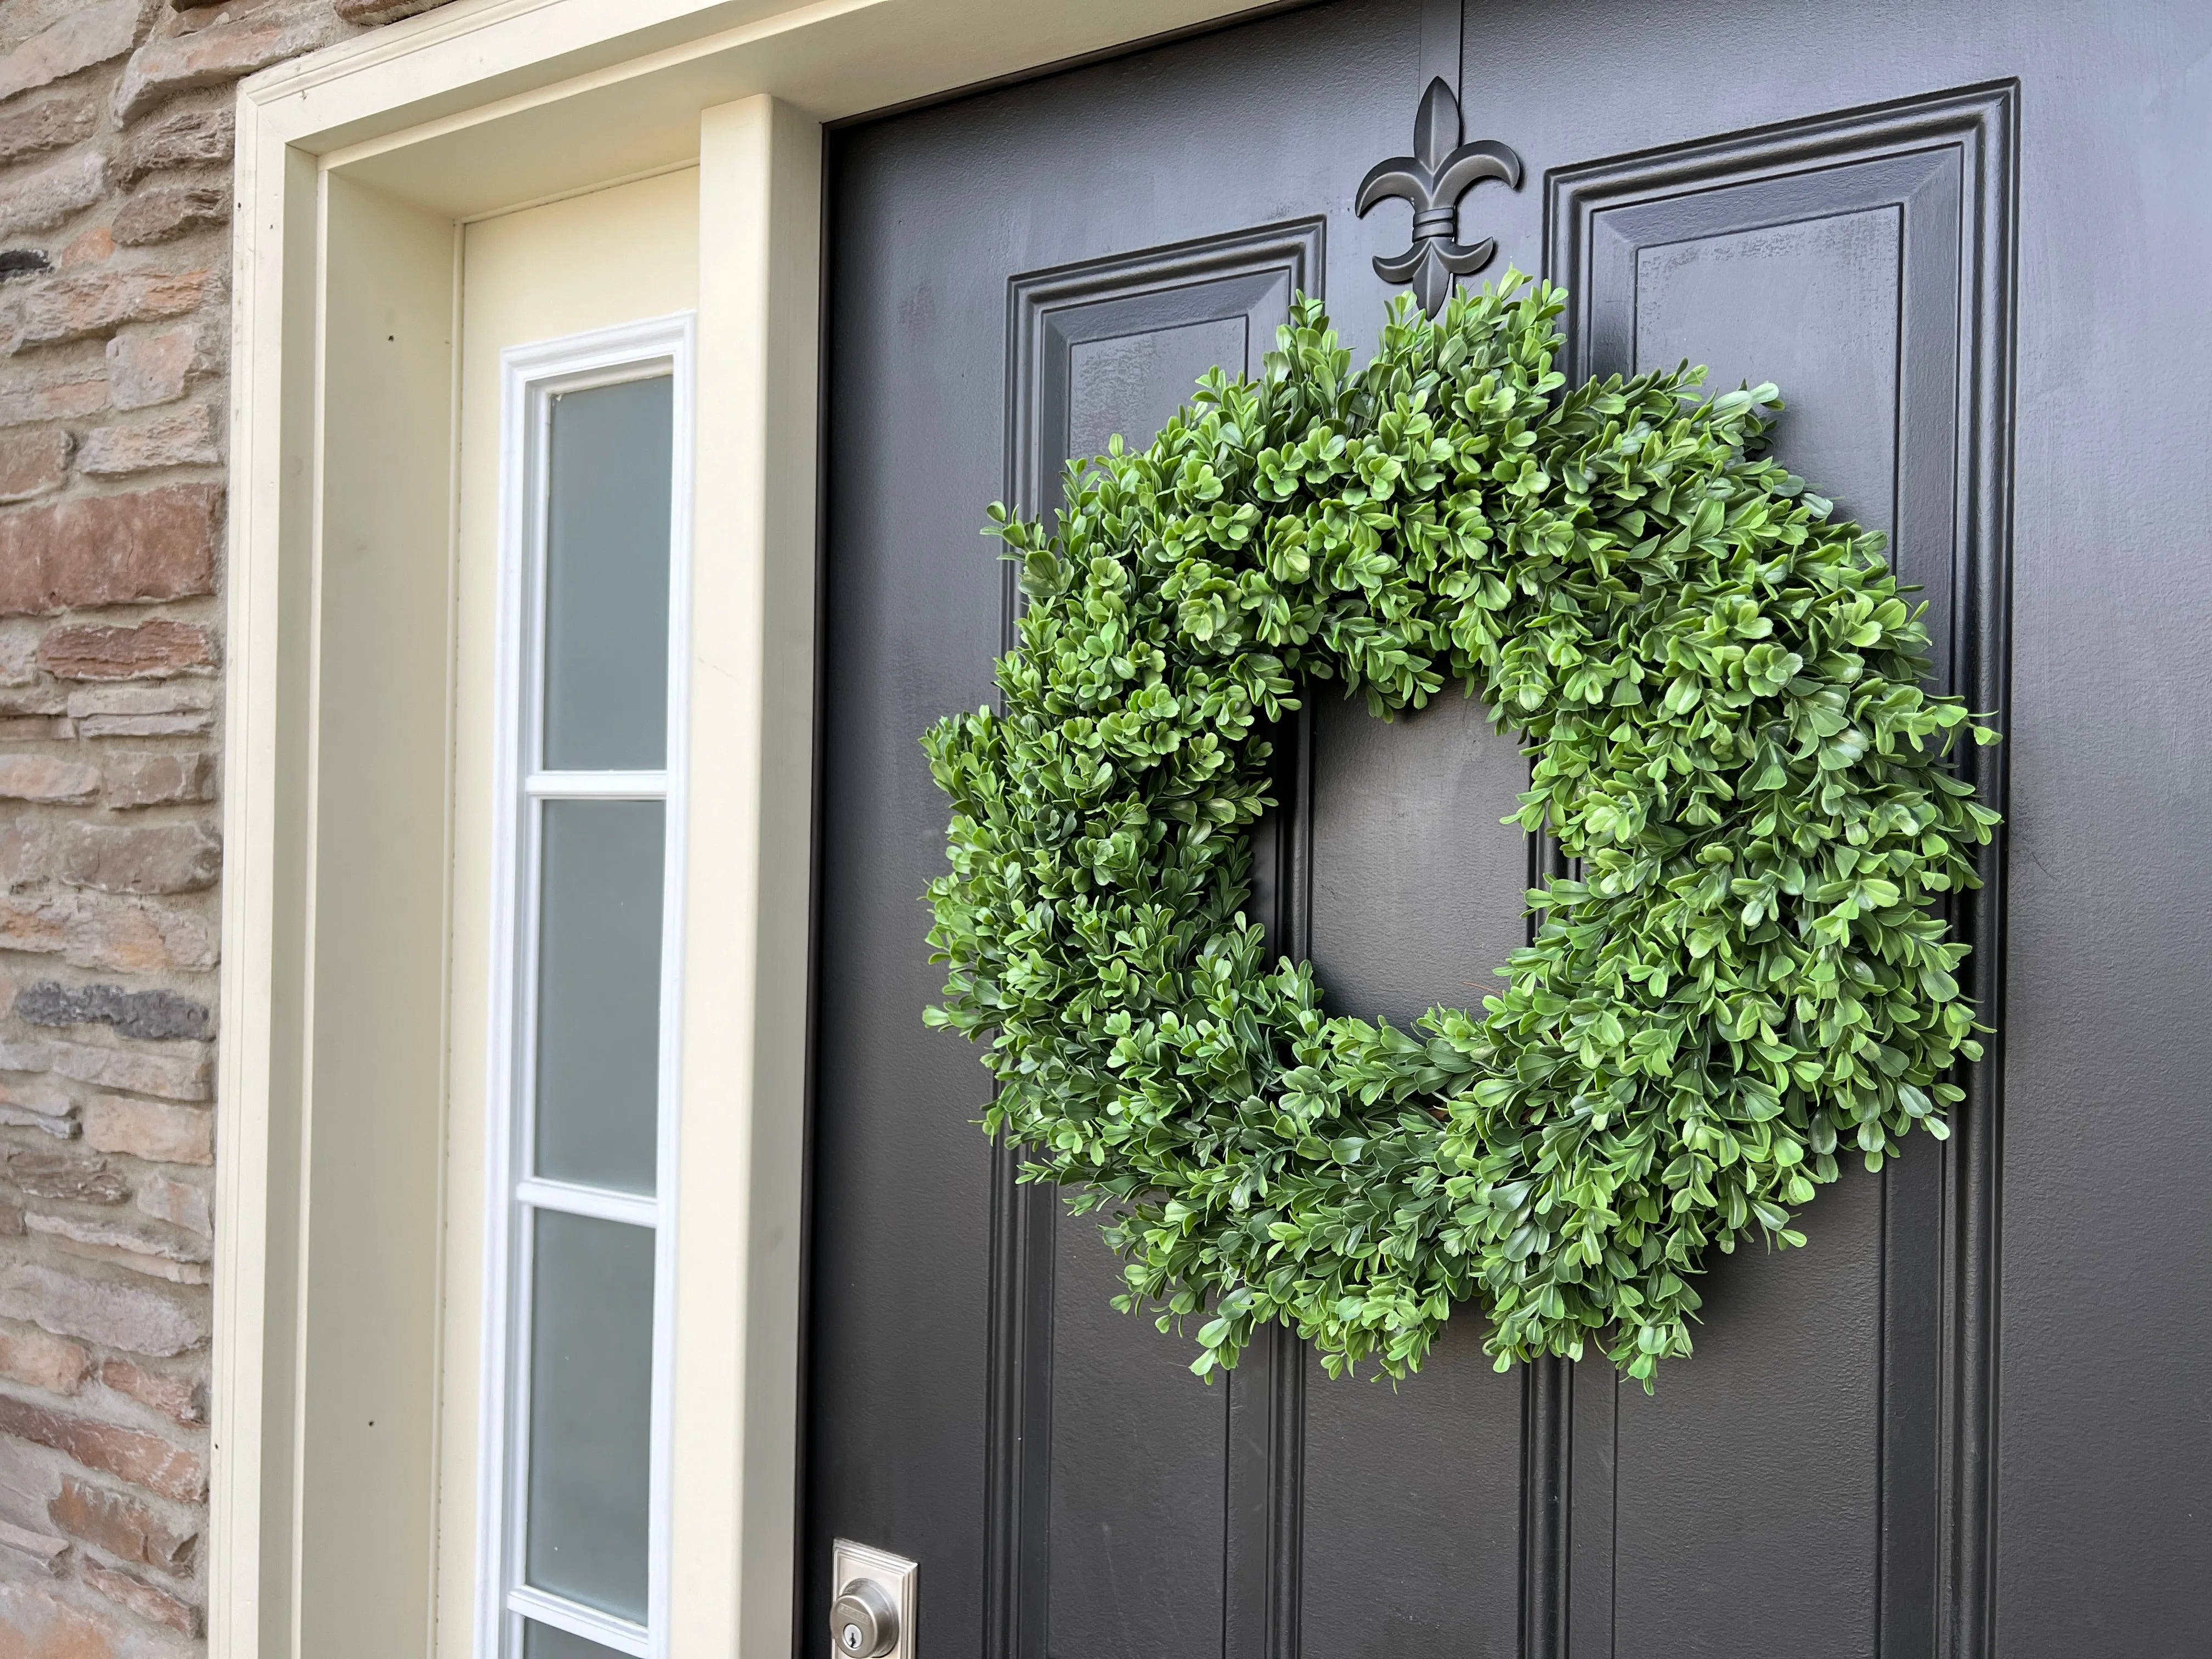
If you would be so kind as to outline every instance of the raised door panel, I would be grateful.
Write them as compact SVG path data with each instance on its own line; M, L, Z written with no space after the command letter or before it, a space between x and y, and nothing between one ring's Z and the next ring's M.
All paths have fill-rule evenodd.
M1451 1327L1423 1375L1395 1389L1371 1375L1330 1380L1286 1333L1268 1333L1231 1377L1206 1389L1188 1374L1189 1341L1111 1310L1120 1273L1086 1221L1067 1217L1052 1191L1016 1188L1006 1158L1000 1169L992 1534L1014 1652L1030 1654L1387 1654L1415 1644L1445 1659L1509 1654L1516 1646L1522 1379L1493 1373L1473 1316ZM1516 741L1490 730L1478 704L1455 697L1388 725L1322 685L1309 687L1309 714L1282 731L1282 805L1257 830L1255 908L1287 951L1314 956L1336 1006L1407 1024L1432 1005L1473 1002L1524 934L1525 837L1499 823L1527 777ZM1255 374L1295 289L1322 290L1322 226L1306 220L1014 278L1012 288L1010 487L1024 507L1050 511L1066 460L1149 439L1208 368Z
M1963 1576L1986 1564L1972 1486L1985 1466L1986 1314L1994 1146L1993 1067L1978 1066L1948 1148L1923 1139L1878 1175L1844 1154L1843 1176L1802 1214L1808 1248L1714 1261L1693 1362L1662 1369L1655 1395L1619 1381L1601 1360L1575 1367L1568 1423L1566 1565L1572 1650L1648 1656L1767 1650L1845 1658L1935 1653L1945 1564L1954 1544ZM2002 574L1993 435L2004 368L1984 321L2001 288L2011 93L1999 87L1556 173L1550 180L1553 269L1572 294L1571 374L1629 373L1689 359L1711 365L1714 389L1771 379L1794 405L1774 431L1775 453L1855 520L1890 534L1896 568L1925 591L1938 684L1993 708ZM1996 939L1996 886L1954 920L1978 946ZM1990 1010L1999 989L1978 957L1975 989Z
M1010 1159L1001 1164L994 1534L1018 1653L1382 1654L1417 1645L1445 1659L1509 1654L1516 1646L1523 1379L1493 1372L1472 1315L1450 1328L1422 1375L1396 1388L1369 1373L1331 1380L1286 1334L1269 1333L1230 1379L1207 1389L1188 1374L1188 1337L1164 1337L1109 1309L1120 1274L1086 1222L1065 1216L1054 1193L1014 1187ZM1458 696L1388 724L1324 684L1308 687L1308 714L1282 731L1282 805L1257 829L1255 908L1288 951L1313 956L1335 1007L1407 1024L1431 1006L1474 1002L1525 932L1526 838L1502 823L1527 779L1519 744ZM1013 279L1010 483L1024 505L1050 510L1064 461L1102 450L1114 435L1142 445L1209 367L1254 374L1295 289L1322 290L1322 225L1298 222Z
M1114 1310L1121 1270L1088 1220L1066 1215L1056 1189L1016 1185L1017 1152L1001 1152L996 1171L990 1528L1001 1635L1018 1653L1218 1652L1224 1641L1224 1546L1231 1504L1231 1401L1260 1370L1208 1389L1188 1373L1189 1339ZM1255 372L1296 291L1321 286L1323 227L1310 219L1015 276L1010 286L1009 492L1023 510L1049 514L1060 503L1064 465L1105 451L1115 437L1140 448L1188 399L1199 376L1217 366L1233 374ZM1009 636L1016 596L1010 585L1006 598Z

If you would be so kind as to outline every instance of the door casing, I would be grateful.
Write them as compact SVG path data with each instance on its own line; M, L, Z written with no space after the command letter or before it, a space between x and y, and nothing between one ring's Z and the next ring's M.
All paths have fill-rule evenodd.
M464 0L253 76L239 90L227 617L225 846L209 1643L212 1656L428 1652L447 1579L434 1516L451 1416L439 1410L449 1247L445 1214L453 904L456 591L463 228L467 222L696 166L702 199L698 280L701 474L696 497L690 838L721 853L696 863L686 901L685 1184L679 1245L672 1651L698 1656L788 1652L791 1637L805 975L809 908L821 125L1237 14L1236 0L1139 0L1113 9L978 0Z

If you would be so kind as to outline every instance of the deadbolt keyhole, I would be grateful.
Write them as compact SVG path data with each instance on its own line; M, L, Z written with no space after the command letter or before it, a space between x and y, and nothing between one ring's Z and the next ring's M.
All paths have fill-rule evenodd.
M897 1604L882 1585L871 1579L855 1578L848 1582L840 1590L831 1610L831 1634L837 1650L848 1659L878 1659L891 1651L899 1639Z

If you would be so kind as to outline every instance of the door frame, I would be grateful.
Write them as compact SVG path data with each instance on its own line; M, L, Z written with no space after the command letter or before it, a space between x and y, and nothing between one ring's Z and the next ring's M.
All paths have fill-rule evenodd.
M213 1659L298 1654L309 1604L325 1654L406 1605L436 1647L441 1289L449 1255L480 1246L444 1228L450 961L460 230L471 220L696 166L702 199L696 440L718 462L696 472L688 842L699 849L686 881L678 1216L671 1651L684 1656L788 1654L793 1639L804 1102L812 831L823 125L1260 10L1246 0L1127 0L1114 9L1030 0L458 0L442 9L254 76L237 96L222 994L209 1648Z

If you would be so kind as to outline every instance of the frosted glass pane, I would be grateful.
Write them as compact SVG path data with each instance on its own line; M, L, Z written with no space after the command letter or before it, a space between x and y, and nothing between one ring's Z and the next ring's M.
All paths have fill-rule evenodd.
M536 1211L532 1313L526 1575L537 1587L641 1623L647 1613L654 1235L648 1229L549 1211Z
M637 1193L654 1190L665 807L659 801L551 800L543 805L535 1172L543 1176Z
M672 380L661 376L556 395L552 401L549 489L544 765L553 769L661 769L665 764L672 429Z
M627 1659L617 1650L535 1621L525 1621L524 1659Z

